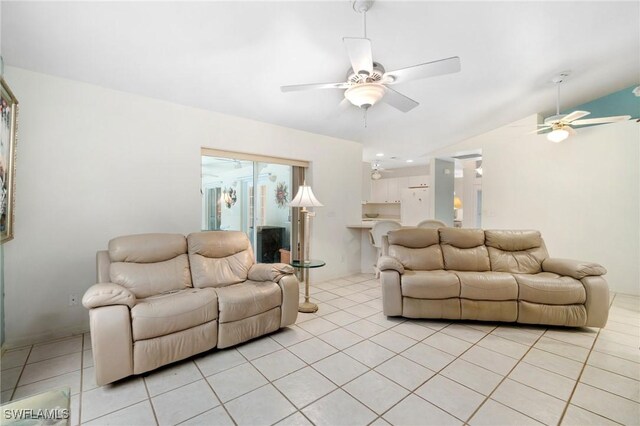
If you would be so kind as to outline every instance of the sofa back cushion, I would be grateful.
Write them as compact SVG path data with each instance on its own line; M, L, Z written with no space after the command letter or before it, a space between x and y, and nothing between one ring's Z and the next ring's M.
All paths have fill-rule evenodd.
M111 262L109 266L109 274L111 282L127 287L137 298L145 298L150 296L191 287L191 277L185 236L177 234L140 234L114 238L109 243L109 257Z
M189 234L187 239L189 258L193 283L194 287L221 287L246 281L249 270L254 263L254 257L250 242L246 234L240 231L209 231Z
M444 261L444 269L449 270L482 272L490 270L490 265L489 254L484 243L485 238L484 233L481 229L440 228L439 233Z
M542 272L542 263L548 256L544 242L539 231L529 230L485 230L485 236L486 244L488 248L491 262L491 271L527 274L533 274Z
M427 271L432 270L442 270L444 266L442 251L439 244L439 237L437 229L418 228L406 228L388 232L389 249L388 254L401 262L406 269Z

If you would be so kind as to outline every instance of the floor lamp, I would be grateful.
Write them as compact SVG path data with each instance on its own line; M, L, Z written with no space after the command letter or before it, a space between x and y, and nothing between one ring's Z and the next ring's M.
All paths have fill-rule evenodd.
M300 220L301 228L299 232L299 260L305 283L305 302L299 306L302 312L313 312L317 311L317 305L313 304L309 301L309 268L303 265L310 263L309 246L310 235L309 220L309 216L314 214L307 210L307 207L321 207L324 205L318 201L313 192L310 186L306 186L306 182L300 186L296 195L289 205L292 207L297 207L301 208L300 213Z

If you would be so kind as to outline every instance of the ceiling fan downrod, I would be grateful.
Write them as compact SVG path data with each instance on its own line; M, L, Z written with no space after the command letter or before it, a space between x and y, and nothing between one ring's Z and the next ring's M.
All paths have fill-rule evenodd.
M367 32L366 13L373 5L373 0L356 0L351 4L355 12L363 14L363 28L364 38L367 38Z

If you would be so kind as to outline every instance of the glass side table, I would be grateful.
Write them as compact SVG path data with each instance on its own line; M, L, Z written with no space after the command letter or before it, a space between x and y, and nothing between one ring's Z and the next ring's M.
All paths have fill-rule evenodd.
M294 260L289 264L293 267L301 270L305 284L305 301L299 305L298 311L305 313L312 313L317 312L318 308L317 304L310 302L309 297L309 270L312 268L317 268L325 266L326 262L319 260L312 260L305 262L298 261Z

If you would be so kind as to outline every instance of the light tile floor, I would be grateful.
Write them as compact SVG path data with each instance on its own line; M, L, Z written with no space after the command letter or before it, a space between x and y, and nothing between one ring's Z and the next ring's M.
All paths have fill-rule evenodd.
M2 402L20 398L61 386L71 386L72 425L84 424L101 425L264 425L277 423L283 425L359 425L374 424L435 425L462 424L479 425L528 424L571 425L640 424L640 298L612 294L609 321L605 329L573 329L488 323L415 320L385 317L381 312L379 283L370 275L363 274L313 285L311 294L321 307L316 314L300 314L296 325L234 348L215 350L146 374L101 387L95 385L89 334L10 350L2 356Z

